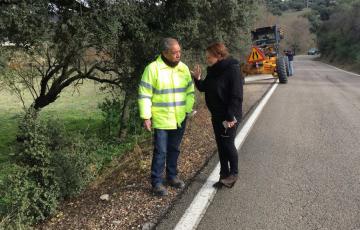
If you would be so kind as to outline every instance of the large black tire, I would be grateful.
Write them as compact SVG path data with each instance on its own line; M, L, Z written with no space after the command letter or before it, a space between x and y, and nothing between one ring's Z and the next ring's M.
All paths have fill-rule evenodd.
M287 83L287 79L286 68L285 61L283 56L281 56L277 58L276 63L276 68L279 80L279 82L283 84Z
M287 77L289 77L289 60L287 56L284 56L284 58L286 70Z

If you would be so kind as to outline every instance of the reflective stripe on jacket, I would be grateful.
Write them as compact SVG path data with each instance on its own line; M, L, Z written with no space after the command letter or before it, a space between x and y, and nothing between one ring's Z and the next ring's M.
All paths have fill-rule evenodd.
M145 68L139 87L139 96L138 100L140 112L140 117L143 119L152 119L152 127L159 129L175 129L181 126L182 121L186 118L186 113L191 113L194 102L194 87L189 69L184 63L180 62L177 66L173 68L165 64L160 55L155 61L151 63Z

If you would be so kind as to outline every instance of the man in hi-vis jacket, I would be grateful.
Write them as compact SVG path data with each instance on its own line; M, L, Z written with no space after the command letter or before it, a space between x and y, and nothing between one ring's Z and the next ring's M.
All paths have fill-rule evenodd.
M139 87L139 98L138 100L140 112L140 116L144 121L144 128L150 131L154 128L154 149L151 168L151 182L154 194L165 197L168 193L164 186L162 176L166 164L166 176L167 184L176 188L182 188L185 186L184 182L177 177L177 162L180 151L179 147L185 130L187 114L191 113L194 102L194 87L189 69L185 64L180 61L181 53L181 49L177 40L172 38L164 38L162 45L162 51L155 61L151 62L145 69Z

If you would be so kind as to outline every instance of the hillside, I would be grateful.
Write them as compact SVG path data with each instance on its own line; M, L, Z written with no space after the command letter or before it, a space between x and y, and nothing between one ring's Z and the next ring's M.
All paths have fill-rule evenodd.
M307 9L302 11L288 11L284 12L281 16L274 15L267 11L265 7L260 7L258 14L258 20L255 27L267 26L276 24L281 25L284 31L285 35L284 40L281 45L281 50L286 49L295 49L297 54L305 54L309 48L316 46L316 36L310 32L310 24L307 18L303 16L311 11Z

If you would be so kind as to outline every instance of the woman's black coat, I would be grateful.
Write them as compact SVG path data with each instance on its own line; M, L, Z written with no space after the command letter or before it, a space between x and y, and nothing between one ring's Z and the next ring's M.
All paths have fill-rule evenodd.
M195 84L198 90L205 93L206 104L212 114L213 118L224 119L222 120L233 121L235 116L239 122L242 116L243 87L243 80L241 74L239 62L235 59L231 58L227 58L222 60L207 68L207 77L203 80L195 80Z

